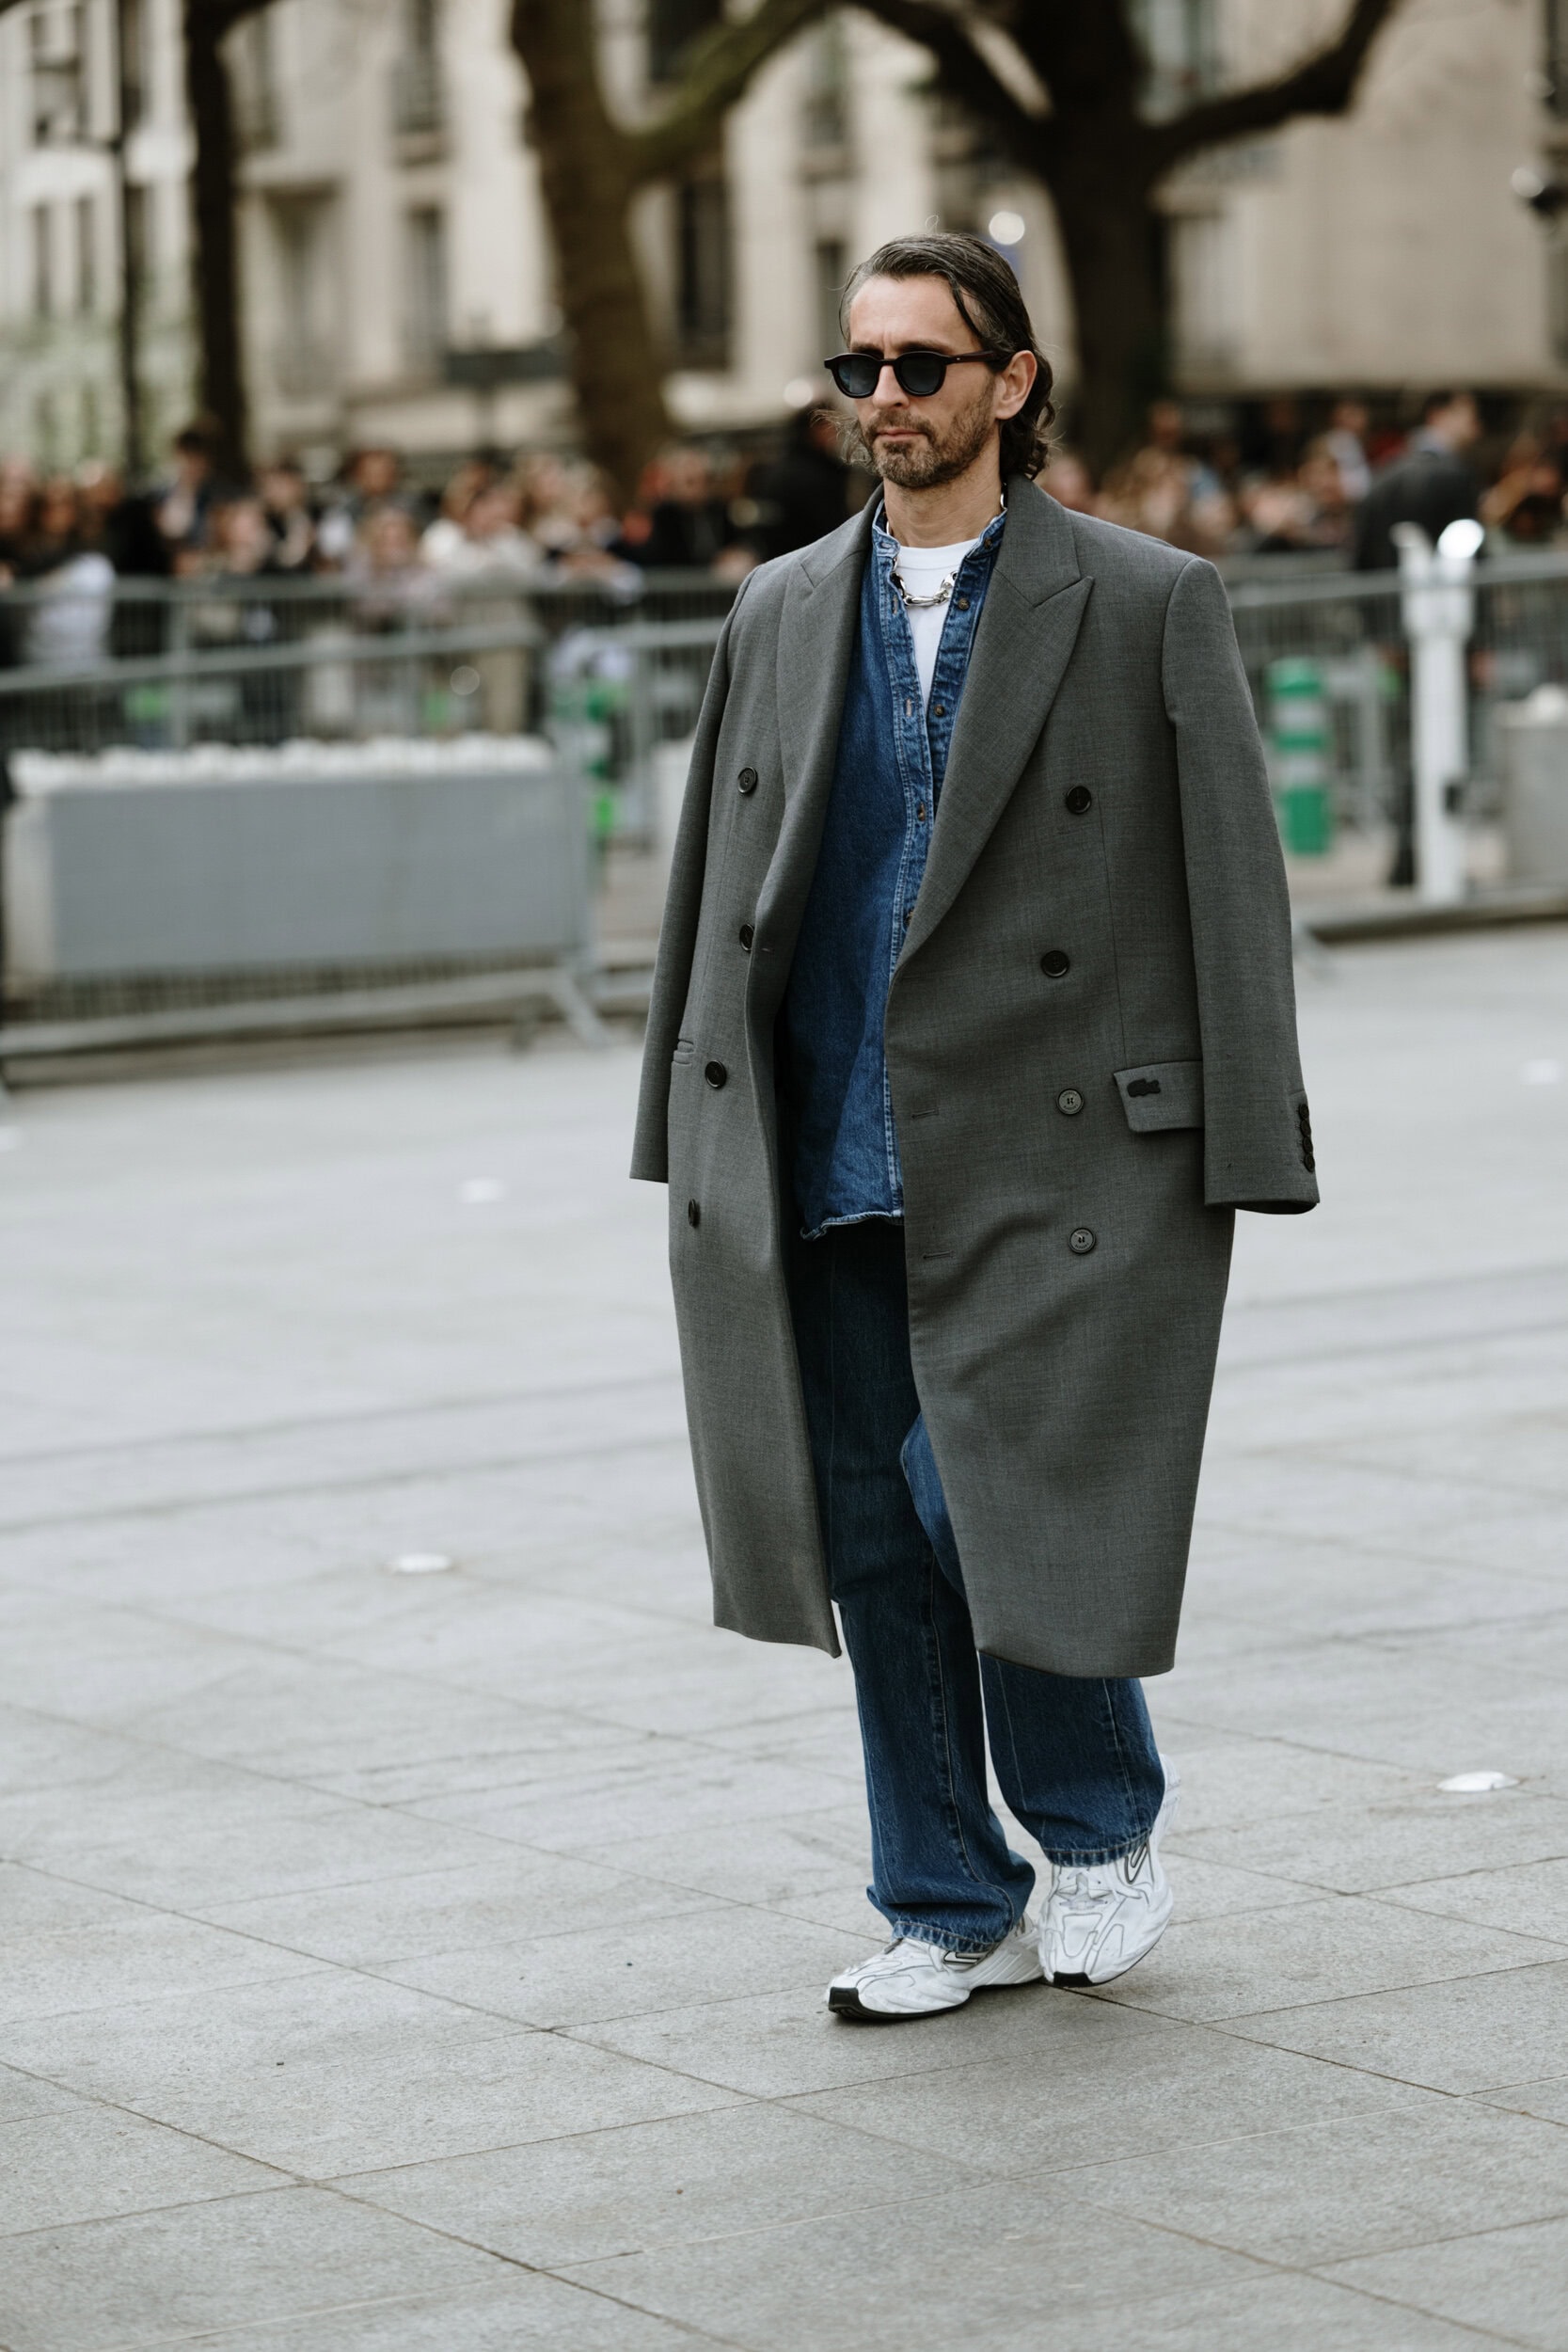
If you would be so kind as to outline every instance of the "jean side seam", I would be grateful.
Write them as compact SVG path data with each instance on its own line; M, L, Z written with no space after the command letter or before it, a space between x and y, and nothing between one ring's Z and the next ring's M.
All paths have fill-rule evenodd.
M983 1883L974 1869L965 1843L954 1783L950 1717L939 1639L931 1599L930 1565L927 1567L926 1613L925 1630L933 1728L939 1734L939 1759L944 1779L944 1808L948 1817L949 1831L962 1865L976 1884Z
M1024 1790L1026 1785L1017 1744L1016 1729L1011 1712L1005 1676L999 1672L991 1678L1000 1699L1006 1725L1008 1745L1011 1755L1016 1786L1021 1792Z
M1129 1762L1117 1716L1116 1705L1109 1681L1102 1678L1101 1686L1129 1813L1136 1810ZM1153 1816L1132 1839L1114 1853L1104 1856L1106 1860L1119 1859L1133 1852L1147 1841L1158 1814L1158 1805Z
M946 1797L950 1829L958 1857L975 1887L1007 1902L1006 1891L991 1883L977 1871L964 1838L961 1814L956 1795L952 1757L950 1717L933 1602L934 1580L941 1572L933 1550L928 1550L927 1577L927 1655L935 1669L932 1698L941 1708L942 1755L945 1770Z

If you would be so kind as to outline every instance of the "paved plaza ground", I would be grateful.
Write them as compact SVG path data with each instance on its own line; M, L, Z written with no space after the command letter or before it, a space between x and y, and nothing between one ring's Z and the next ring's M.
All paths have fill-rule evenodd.
M1327 1205L1307 1220L1243 1219L1178 1673L1149 1687L1161 1737L1186 1776L1172 1865L1179 1918L1155 1957L1102 1997L1031 1987L922 2026L856 2030L822 2010L825 1979L876 1941L847 1668L711 1629L663 1264L663 1194L623 1181L636 1056L545 1042L519 1059L488 1040L24 1092L0 1116L0 2346L18 2352L203 2344L230 2352L863 2351L1030 2344L1053 2352L1438 2352L1483 2343L1568 2348L1568 930L1348 950L1302 981L1304 1038ZM1494 1768L1518 1784L1490 1796L1441 1793L1449 1775Z

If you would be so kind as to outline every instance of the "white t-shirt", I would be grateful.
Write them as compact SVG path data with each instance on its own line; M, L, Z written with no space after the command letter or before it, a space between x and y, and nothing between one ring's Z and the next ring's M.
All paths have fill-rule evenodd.
M979 542L978 536L966 542L933 548L899 547L895 568L910 595L918 597L935 596L945 580L956 576L965 558ZM942 637L952 600L948 599L929 606L905 607L924 700L928 698Z

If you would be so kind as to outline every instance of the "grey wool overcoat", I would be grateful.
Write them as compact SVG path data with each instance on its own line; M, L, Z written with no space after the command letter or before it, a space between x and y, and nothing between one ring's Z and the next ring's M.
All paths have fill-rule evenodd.
M1039 1669L1078 1676L1142 1676L1171 1666L1237 1207L1301 1212L1318 1200L1296 1041L1288 898L1263 759L1221 580L1207 562L1063 508L1022 476L1008 485L1008 516L978 627L920 894L889 993L884 1041L903 1168L911 1360L982 1651ZM633 1174L670 1184L670 1247L690 1435L720 1624L752 1637L836 1648L784 1270L790 1172L780 1165L773 1035L824 823L872 521L867 511L826 538L748 577L720 640L695 742L653 988Z

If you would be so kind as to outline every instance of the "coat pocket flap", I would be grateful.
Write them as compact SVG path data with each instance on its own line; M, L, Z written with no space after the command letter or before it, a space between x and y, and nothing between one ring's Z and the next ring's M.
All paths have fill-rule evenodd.
M1114 1073L1130 1129L1137 1134L1204 1126L1203 1063L1199 1058L1140 1066Z

